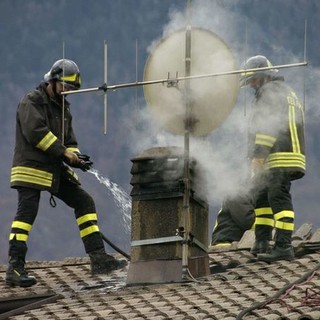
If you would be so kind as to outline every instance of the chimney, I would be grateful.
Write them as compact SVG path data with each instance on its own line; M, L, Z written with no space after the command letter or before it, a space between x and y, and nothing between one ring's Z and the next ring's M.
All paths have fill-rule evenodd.
M131 181L132 189L131 193L132 199L131 253L131 260L128 272L127 285L178 282L184 281L182 269L183 239L183 206L184 186L183 182L184 166L184 153L182 148L174 147L158 147L146 150L131 160L133 164L131 171L132 177ZM208 242L208 206L202 194L204 187L201 177L201 173L195 160L190 159L190 178L191 188L189 206L189 219L187 220L191 238L188 242L188 271L193 278L209 275L209 261L207 252Z

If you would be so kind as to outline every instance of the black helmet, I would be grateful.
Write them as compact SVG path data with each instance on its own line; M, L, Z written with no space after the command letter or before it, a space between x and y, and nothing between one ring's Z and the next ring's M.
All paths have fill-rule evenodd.
M240 87L244 87L247 86L254 77L268 76L272 76L279 71L276 69L267 69L269 70L254 71L250 71L241 73L240 80ZM241 69L245 70L250 69L272 67L271 63L266 57L261 55L251 57L242 65Z
M67 59L60 59L55 62L52 66L50 70L44 75L44 80L46 81L55 80L59 81L63 84L75 90L80 88L81 84L80 72L78 67L76 63L74 61Z

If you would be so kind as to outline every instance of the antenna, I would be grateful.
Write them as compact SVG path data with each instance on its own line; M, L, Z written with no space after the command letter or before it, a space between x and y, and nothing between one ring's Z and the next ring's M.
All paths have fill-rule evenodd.
M114 90L139 86L143 86L155 84L167 84L168 87L172 87L177 85L181 81L200 79L230 75L234 75L239 74L246 72L253 72L269 70L274 69L281 69L295 67L305 66L308 64L305 60L304 62L292 63L291 64L275 65L271 67L267 67L247 69L240 69L232 71L220 72L206 74L202 74L189 76L170 78L170 73L167 78L146 81L142 81L127 83L108 85L105 83L98 87L94 87L85 89L73 90L61 93L62 95L66 95L102 91Z
M64 145L65 127L65 100L63 96L62 103L62 118L61 129L62 133L61 140L63 145ZM64 62L65 56L65 44L63 40L62 46L62 50L63 64L62 62L63 68L63 79L65 75L65 66ZM64 82L62 83L63 87L62 86L64 92Z
M192 130L192 104L190 90L190 80L186 80L184 96L185 100L185 118L184 149L184 188L183 201L182 220L183 236L184 240L182 244L182 279L186 280L188 275L188 261L190 226L190 173L189 175L190 167L190 133ZM188 15L188 24L186 28L185 45L185 74L188 78L191 73L191 30L190 20L191 0L189 0L188 3L187 13Z
M107 84L107 75L108 71L107 66L107 54L108 48L107 43L108 42L104 41L104 83ZM104 100L104 134L108 133L107 132L107 114L108 110L107 99L107 92L105 89Z
M136 39L135 48L135 79L137 83L138 81L138 42ZM135 90L136 88L135 93L135 124L137 124L138 114L138 88L136 85Z
M304 60L306 63L307 59L307 20L305 20L304 40ZM306 100L306 75L305 70L304 68L303 79L303 109L305 112Z

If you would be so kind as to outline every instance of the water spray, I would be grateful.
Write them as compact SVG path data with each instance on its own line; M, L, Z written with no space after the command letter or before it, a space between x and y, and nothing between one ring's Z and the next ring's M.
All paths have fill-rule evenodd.
M122 221L124 226L127 233L130 233L131 217L131 197L118 185L107 178L102 176L96 169L91 169L86 172L88 172L95 176L98 181L102 184L107 187L108 190L113 197L113 199L117 207L120 209Z
M102 184L106 186L108 190L112 195L116 205L120 210L123 224L126 232L130 234L131 216L131 199L129 195L119 186L115 183L111 181L107 178L102 176L96 169L91 169L86 172L88 172L95 176L98 181ZM103 240L111 247L129 260L131 259L130 255L129 255L118 247L109 239L101 232L100 233Z

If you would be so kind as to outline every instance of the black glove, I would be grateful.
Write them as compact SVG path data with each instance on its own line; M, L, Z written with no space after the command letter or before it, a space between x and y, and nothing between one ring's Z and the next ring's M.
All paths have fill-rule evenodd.
M84 171L90 170L93 164L94 163L90 160L90 156L83 154L77 154L80 161L76 166L77 167Z

